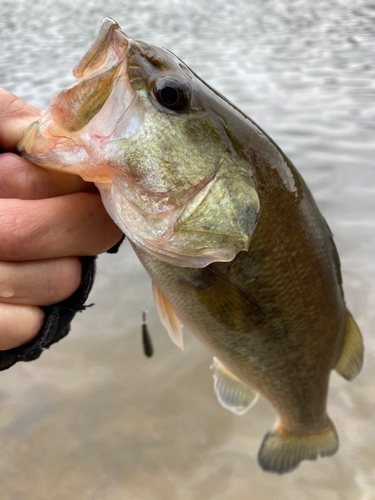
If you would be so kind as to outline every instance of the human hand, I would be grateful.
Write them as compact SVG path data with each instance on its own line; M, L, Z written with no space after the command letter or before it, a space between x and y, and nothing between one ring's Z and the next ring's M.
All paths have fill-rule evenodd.
M37 336L44 322L44 313L40 307L56 303L68 298L80 286L81 274L81 265L77 256L95 255L106 251L118 242L123 235L103 207L100 196L93 184L85 182L79 177L37 167L14 153L24 129L42 115L39 110L25 103L6 90L0 89L0 146L5 153L0 155L0 350L12 349L31 341Z

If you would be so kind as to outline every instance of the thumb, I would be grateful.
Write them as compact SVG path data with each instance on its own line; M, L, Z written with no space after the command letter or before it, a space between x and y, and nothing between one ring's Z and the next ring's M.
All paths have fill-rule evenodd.
M42 111L26 103L10 92L0 88L0 146L5 151L12 151L16 149L17 144L20 140L24 129L32 122L40 118Z

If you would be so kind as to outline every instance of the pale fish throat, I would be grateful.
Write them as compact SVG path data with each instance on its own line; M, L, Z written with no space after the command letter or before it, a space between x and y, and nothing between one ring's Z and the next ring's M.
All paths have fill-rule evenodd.
M201 268L217 261L232 261L239 251L248 251L251 236L254 231L259 210L259 200L251 179L247 172L237 165L239 175L233 176L231 171L224 162L223 165L212 180L187 203L183 206L175 209L158 213L147 213L142 211L133 204L115 182L111 184L97 184L101 194L104 205L111 216L133 244L153 257L175 266Z

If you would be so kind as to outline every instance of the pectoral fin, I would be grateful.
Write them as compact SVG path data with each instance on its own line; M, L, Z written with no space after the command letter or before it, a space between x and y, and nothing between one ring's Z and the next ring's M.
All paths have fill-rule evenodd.
M346 314L346 330L344 343L341 355L337 364L335 367L336 372L349 381L354 379L361 369L363 362L363 348L362 337L359 329L350 312L347 309Z
M170 303L154 282L152 282L152 288L155 302L159 315L160 319L162 323L165 327L172 341L179 347L183 350L183 341L182 324L178 318L172 307Z
M238 415L243 415L257 402L258 394L245 384L237 377L222 363L217 358L213 358L214 382L214 389L220 404L225 408Z

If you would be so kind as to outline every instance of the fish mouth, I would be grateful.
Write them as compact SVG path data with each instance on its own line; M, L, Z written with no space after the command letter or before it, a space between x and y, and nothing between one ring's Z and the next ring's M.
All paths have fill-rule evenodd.
M85 78L90 75L92 76L97 71L103 72L117 65L124 59L129 43L132 39L123 32L117 22L110 18L104 18L100 24L97 35L92 45L80 61L73 70L74 77L80 80Z
M100 146L112 137L116 128L137 97L128 78L128 55L132 39L125 34L113 19L105 18L101 23L96 37L92 45L74 69L72 74L78 79L75 83L55 96L51 101L48 110L38 121L33 123L26 129L18 146L18 151L32 162L43 167L79 175L87 181L96 182L111 182L108 170L98 154L98 158L93 158L91 146L96 145ZM98 165L93 170L92 164Z

